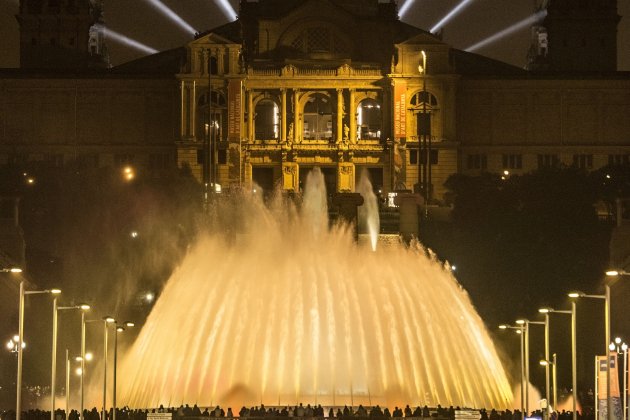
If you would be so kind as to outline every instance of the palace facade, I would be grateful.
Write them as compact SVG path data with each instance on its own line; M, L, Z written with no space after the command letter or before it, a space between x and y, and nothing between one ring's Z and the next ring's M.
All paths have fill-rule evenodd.
M188 45L103 70L104 50L98 42L98 16L88 0L22 0L19 19L22 31L22 69L0 71L0 164L25 165L32 161L63 165L72 160L90 166L133 164L153 176L172 166L188 167L199 181L221 189L256 185L268 190L280 184L284 190L299 191L310 169L321 167L329 191L352 191L365 169L376 188L384 193L396 190L419 190L437 204L445 200L444 181L454 173L477 174L485 171L518 174L542 167L565 164L589 169L629 162L630 146L630 74L616 71L616 0L581 2L561 0L546 2L547 18L534 28L529 71L450 47L437 36L398 20L396 1L360 0L241 0L238 20L196 36ZM84 68L77 70L77 61L43 59L70 49L87 51ZM33 17L64 15L64 26L47 32L33 29L34 22L53 22ZM587 66L573 60L579 56Z

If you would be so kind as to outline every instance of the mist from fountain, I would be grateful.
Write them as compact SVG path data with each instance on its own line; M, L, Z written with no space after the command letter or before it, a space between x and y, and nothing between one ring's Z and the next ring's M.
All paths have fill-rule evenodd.
M358 207L358 228L359 232L366 232L369 236L372 249L374 251L376 250L380 229L380 225L378 201L369 178L369 173L365 168L361 173L358 185L357 186L357 192L361 194L364 200L363 205Z
M381 247L375 251L355 243L352 229L344 224L328 228L323 175L313 169L306 184L301 208L279 195L268 207L256 196L227 198L217 203L216 212L221 229L200 239L169 279L139 335L119 366L118 404L139 408L186 404L234 406L316 404L329 405L451 405L504 408L510 405L513 395L494 346L469 297L447 268L418 244Z

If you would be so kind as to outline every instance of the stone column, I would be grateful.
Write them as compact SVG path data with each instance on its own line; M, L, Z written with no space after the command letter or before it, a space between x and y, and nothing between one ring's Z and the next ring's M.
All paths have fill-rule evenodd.
M343 140L343 89L337 89L337 126L336 143L341 143Z
M197 102L196 97L196 81L193 81L192 97L191 104L191 137L195 139L196 123L196 106Z
M302 138L302 129L300 124L299 99L299 90L295 89L293 93L294 97L293 101L294 103L294 119L293 123L294 125L294 143L300 143Z
M180 83L180 112L181 110L180 119L180 138L184 138L186 134L185 108L185 82L182 80Z
M280 142L285 143L287 139L286 137L287 131L287 126L286 122L287 114L287 94L286 89L282 88L281 91L281 129Z
M355 98L355 89L349 89L349 102L348 106L349 124L349 134L350 140L349 138L351 144L355 144L357 141L357 120Z
M247 101L248 123L248 136L250 143L253 143L255 139L254 130L254 119L253 96L253 91L248 89Z
M219 48L216 49L217 63L217 74L220 75L224 74L224 52Z

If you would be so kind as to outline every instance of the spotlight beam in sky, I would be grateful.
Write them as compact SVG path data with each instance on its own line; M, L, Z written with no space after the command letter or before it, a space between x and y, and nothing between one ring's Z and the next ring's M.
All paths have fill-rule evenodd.
M149 54L155 54L159 51L130 38L106 27L105 26L104 31L105 37L119 43L137 50Z
M236 20L237 16L236 12L228 0L215 0L215 1L221 9L225 16L230 20Z
M440 30L445 24L459 13L474 0L463 0L446 15L435 25L431 28L430 33L434 33Z
M149 3L155 7L155 8L172 21L178 26L185 31L193 35L199 31L196 30L176 13L171 9L164 4L159 0L145 0Z
M414 0L406 0L404 4L400 7L399 12L399 18L402 19L405 14L410 7L414 2Z
M464 50L468 52L473 52L485 46L493 43L511 34L542 20L547 15L547 11L548 10L544 9L500 31L489 37L472 45Z

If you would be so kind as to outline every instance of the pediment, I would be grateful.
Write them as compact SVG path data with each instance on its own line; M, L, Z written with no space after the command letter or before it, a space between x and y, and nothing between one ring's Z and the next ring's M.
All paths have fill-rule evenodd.
M234 45L239 44L222 36L215 33L210 32L194 40L187 45L191 46L216 45L218 44L221 45Z

